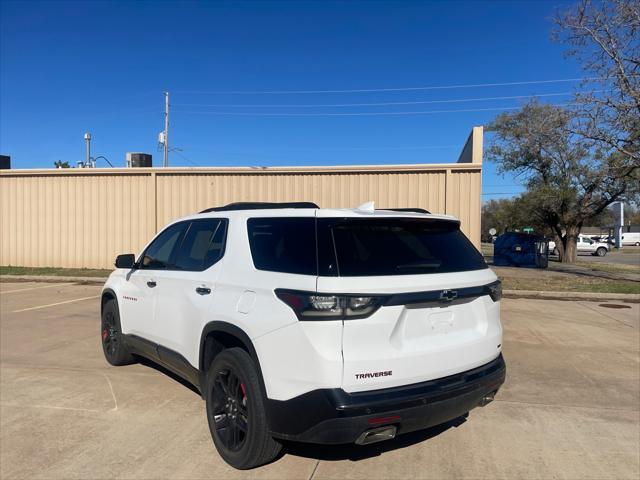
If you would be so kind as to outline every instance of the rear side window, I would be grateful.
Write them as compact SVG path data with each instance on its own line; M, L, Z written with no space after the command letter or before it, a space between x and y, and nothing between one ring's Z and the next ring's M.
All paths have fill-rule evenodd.
M488 268L482 256L460 230L457 222L445 221L434 219L373 219L346 218L342 219L318 219L319 238L324 239L319 252L321 274L344 276L377 276L459 272L484 269Z
M222 258L224 252L227 222L226 219L204 219L200 220L195 220L191 222L177 252L175 260L175 269L191 271L202 271L210 267L220 259Z
M305 217L281 218L252 218L247 221L250 247L254 265L257 269L278 272L311 275L317 275L315 217Z

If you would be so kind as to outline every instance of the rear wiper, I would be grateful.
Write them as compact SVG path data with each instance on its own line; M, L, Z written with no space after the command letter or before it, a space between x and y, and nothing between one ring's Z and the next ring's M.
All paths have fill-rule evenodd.
M441 262L435 262L427 263L429 262L425 262L421 263L414 263L398 265L397 264L396 269L422 268L437 268L441 266Z

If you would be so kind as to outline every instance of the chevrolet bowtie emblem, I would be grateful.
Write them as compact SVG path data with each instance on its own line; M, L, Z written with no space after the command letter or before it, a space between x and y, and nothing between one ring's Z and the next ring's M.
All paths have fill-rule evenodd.
M457 291L453 290L443 290L440 294L440 301L445 302L450 302L457 298L459 296L458 295Z

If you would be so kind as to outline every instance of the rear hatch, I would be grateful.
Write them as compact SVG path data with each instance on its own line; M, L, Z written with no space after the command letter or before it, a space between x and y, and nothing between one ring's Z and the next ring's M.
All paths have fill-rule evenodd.
M348 392L365 391L406 385L451 375L488 363L500 354L502 332L499 317L499 284L495 275L487 266L482 256L460 230L458 221L434 216L394 216L374 214L369 216L317 218L319 276L317 283L318 299L335 294L345 306L343 325L343 389Z

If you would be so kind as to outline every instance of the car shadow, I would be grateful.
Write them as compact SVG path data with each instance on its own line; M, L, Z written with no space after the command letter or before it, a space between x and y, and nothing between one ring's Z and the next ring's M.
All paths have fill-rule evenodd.
M462 416L443 424L423 430L400 435L394 439L373 444L360 446L355 444L337 445L320 445L283 441L284 449L276 461L284 455L292 455L307 458L326 461L340 461L345 460L358 461L373 457L379 456L387 452L403 448L420 443L435 437L452 428L457 428L466 422L468 414Z
M340 445L325 445L304 443L288 441L282 441L284 447L280 454L270 463L276 462L286 455L290 455L312 459L327 461L340 461L345 460L358 461L373 457L379 456L387 452L403 448L423 442L435 437L452 428L457 428L466 422L469 413L442 424L422 430L400 435L393 439L369 445L344 444ZM190 390L201 398L199 390L189 382L165 367L147 358L137 356L138 364L155 370L165 375Z
M199 396L197 397L201 397L200 391L192 384L188 381L184 379L170 370L159 364L151 360L144 357L136 356L136 360L137 360L139 364L153 369L165 375L193 392Z

